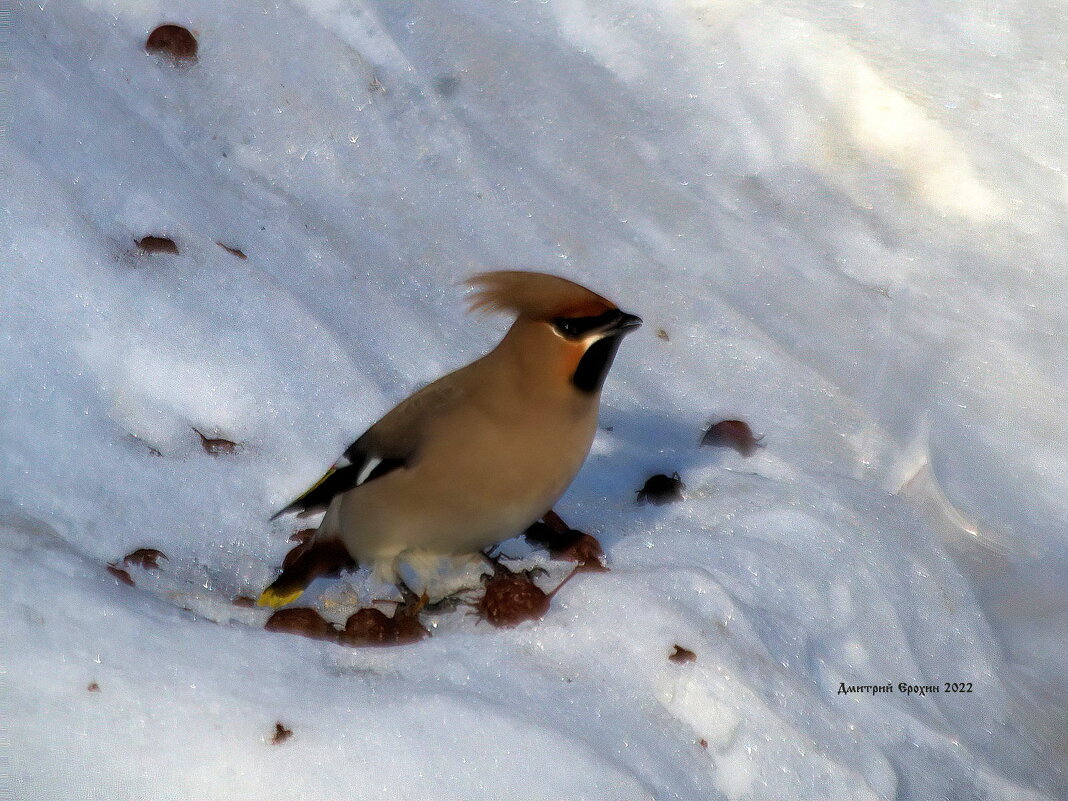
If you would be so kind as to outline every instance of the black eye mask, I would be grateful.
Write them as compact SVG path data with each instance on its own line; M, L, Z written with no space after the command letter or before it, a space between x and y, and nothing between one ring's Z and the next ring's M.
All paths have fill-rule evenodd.
M622 314L619 309L611 309L598 316L556 318L552 322L553 327L564 337L570 339L581 339L590 333L607 327L618 321Z

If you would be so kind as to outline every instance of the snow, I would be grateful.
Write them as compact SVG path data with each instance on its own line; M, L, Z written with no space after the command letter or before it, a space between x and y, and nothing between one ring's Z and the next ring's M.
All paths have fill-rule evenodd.
M1068 538L1068 449L1068 312L1065 18L1060 3L666 0L477 2L44 0L16 6L3 37L5 86L0 382L0 792L23 799L472 798L575 799L1062 799L1068 796ZM464 316L459 280L496 266L541 269L576 278L647 321L623 346L607 384L595 450L557 511L602 541L611 572L579 575L558 593L545 619L501 631L456 611L427 616L432 638L396 648L350 648L261 630L267 612L230 604L268 584L300 522L268 517L319 476L349 442L407 392L489 349L506 324ZM197 63L179 66L143 51L148 31L167 21L189 26L200 42ZM744 418L765 438L753 457L696 446L709 421ZM651 473L675 471L688 486L682 503L638 507L633 493ZM359 574L312 588L324 609L384 597ZM119 583L104 567L140 546L166 553L159 574L131 567L136 589ZM972 694L905 695L896 686L972 682ZM173 238L180 254L141 253L134 242L149 233ZM238 443L234 454L207 455L194 429ZM838 693L841 685L893 685L894 693ZM676 643L698 654L686 665L667 660ZM277 720L295 732L284 744L269 743Z

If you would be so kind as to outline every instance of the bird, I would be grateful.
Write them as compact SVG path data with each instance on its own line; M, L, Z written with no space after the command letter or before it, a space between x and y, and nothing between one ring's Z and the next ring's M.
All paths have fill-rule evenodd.
M349 563L370 567L379 581L398 583L400 560L420 571L436 558L475 555L522 531L552 511L585 462L595 436L602 389L623 338L642 325L641 317L622 311L614 302L567 278L534 271L506 270L479 273L468 279L471 311L506 315L515 318L501 342L487 354L421 388L395 406L347 448L342 458L311 488L273 516L326 514L312 537L289 555L278 578L259 596L258 605L276 608L294 602L316 577Z

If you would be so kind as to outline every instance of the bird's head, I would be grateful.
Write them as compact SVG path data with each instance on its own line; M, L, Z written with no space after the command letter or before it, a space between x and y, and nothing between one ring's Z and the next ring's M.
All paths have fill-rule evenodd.
M497 271L478 274L469 279L468 284L478 290L471 296L471 310L515 314L516 321L502 344L522 362L523 369L534 379L553 385L565 385L583 394L595 395L599 393L623 337L638 328L643 321L638 317L622 311L614 303L586 288L569 280L549 274L523 271Z

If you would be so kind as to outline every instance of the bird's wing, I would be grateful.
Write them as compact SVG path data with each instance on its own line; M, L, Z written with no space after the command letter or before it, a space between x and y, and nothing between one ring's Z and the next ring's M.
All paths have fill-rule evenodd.
M459 371L443 377L414 393L391 410L347 448L342 459L328 470L309 490L274 515L272 519L291 512L297 512L302 518L325 510L336 496L387 474L408 464L417 452L430 420L455 404L463 395L461 383L455 380Z

